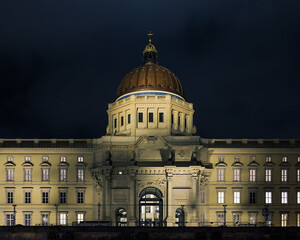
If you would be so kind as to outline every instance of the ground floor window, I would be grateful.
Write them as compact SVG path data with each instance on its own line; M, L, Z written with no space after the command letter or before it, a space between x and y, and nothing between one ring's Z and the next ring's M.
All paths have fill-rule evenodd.
M176 226L181 227L185 226L185 214L182 208L178 208L176 211L175 218L175 222Z
M42 226L48 226L49 224L49 214L47 213L43 213L42 216Z
M300 213L297 213L297 227L300 227Z
M242 213L233 213L233 223L235 227L236 227L240 226L241 214Z
M14 226L14 214L6 214L6 226Z
M217 216L217 225L220 226L224 226L224 213L218 213Z
M84 213L77 213L76 218L78 225L79 223L84 221Z
M119 226L127 226L127 212L124 208L120 208L122 209L117 210L116 215L116 225Z
M249 224L251 227L255 227L257 222L257 213L249 213Z
M282 213L281 216L281 227L287 227L288 221L288 214L286 213Z
M67 214L65 213L59 213L59 224L62 225L67 225Z
M30 213L26 213L24 214L25 222L25 226L30 226L31 224L31 214Z

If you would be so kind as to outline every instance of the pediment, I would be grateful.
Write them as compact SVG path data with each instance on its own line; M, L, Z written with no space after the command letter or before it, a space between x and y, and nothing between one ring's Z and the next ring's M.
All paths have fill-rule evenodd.
M214 165L217 167L227 167L227 164L224 162L219 162Z
M88 165L87 164L83 162L80 162L76 164L76 167L79 168L84 168Z
M230 166L235 167L243 167L243 164L240 162L235 162Z
M69 165L69 163L65 162L60 162L58 165L58 167L68 167Z
M276 165L272 162L266 162L264 165L264 167L273 167Z
M43 162L39 165L42 167L51 167L51 163L49 162Z
M32 167L35 165L31 162L25 162L21 165L24 167Z
M246 166L251 167L258 167L259 165L260 164L255 161L252 161Z
M7 162L3 165L6 167L15 167L16 165L14 162L10 161Z
M162 137L152 136L143 136L139 138L136 143L136 147L141 149L150 148L160 149L164 148L168 148L168 144L167 143Z
M287 162L283 162L278 166L283 167L290 167L290 164Z

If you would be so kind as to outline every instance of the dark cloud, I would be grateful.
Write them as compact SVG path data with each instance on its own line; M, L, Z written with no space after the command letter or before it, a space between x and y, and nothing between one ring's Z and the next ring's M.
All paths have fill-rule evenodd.
M147 42L146 33L151 29L155 34L153 41L159 52L159 63L173 71L180 79L184 88L187 101L194 103L195 111L195 123L198 129L198 134L204 137L233 138L300 138L300 128L298 121L300 115L299 84L300 28L299 1L220 1L157 1L85 1L75 0L73 1L1 1L0 6L0 79L1 83L0 94L1 117L0 122L0 138L82 138L99 137L105 133L107 122L107 103L114 101L118 85L125 74L141 64L143 49Z

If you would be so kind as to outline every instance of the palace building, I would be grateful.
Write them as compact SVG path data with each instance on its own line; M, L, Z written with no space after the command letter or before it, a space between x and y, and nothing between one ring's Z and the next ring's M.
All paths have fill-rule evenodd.
M300 140L294 139L209 139L198 136L193 121L193 104L186 101L181 83L174 73L157 63L157 51L150 39L143 53L143 65L130 71L120 83L114 102L108 104L108 125L106 129L106 135L96 139L0 139L0 158L2 165L0 172L0 225L73 225L93 221L106 221L114 226L192 226L196 227L209 226L300 226Z

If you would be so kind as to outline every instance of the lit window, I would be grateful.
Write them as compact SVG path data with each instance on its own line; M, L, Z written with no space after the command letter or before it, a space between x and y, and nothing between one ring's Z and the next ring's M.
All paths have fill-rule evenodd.
M60 162L66 162L66 157L65 156L61 156L60 158Z
M84 203L84 192L83 191L79 191L78 193L77 191L77 203Z
M272 180L272 169L265 169L265 181L267 182L271 182Z
M267 156L266 158L266 162L271 162L272 160L271 156Z
M49 181L49 169L47 168L43 168L42 171L42 181Z
M297 227L300 227L300 213L297 213Z
M14 169L7 169L7 181L14 181Z
M268 204L272 204L272 192L265 192L265 203Z
M251 156L250 159L251 162L255 162L256 160L256 156Z
M300 162L300 156L298 156L297 161Z
M10 156L8 157L7 158L8 163L9 162L13 162L13 158L14 157Z
M49 203L49 192L42 192L42 203Z
M79 182L83 182L84 180L84 169L77 169L77 181Z
M300 192L297 192L297 204L300 204Z
M153 113L149 113L149 119L148 120L149 122L153 122Z
M138 118L139 122L143 122L143 113L138 113Z
M151 206L145 206L145 213L151 213Z
M281 203L283 204L287 204L288 202L288 192L281 192Z
M159 113L159 122L164 122L164 113Z
M236 156L234 158L234 162L240 162L240 157Z
M225 179L224 174L225 176L225 169L218 169L217 173L218 175L218 181L223 182Z
M287 227L288 215L287 213L282 213L281 216L281 227Z
M43 213L42 216L42 226L48 226L49 224L49 214L45 213Z
M283 182L287 182L287 169L281 169L281 181Z
M235 204L239 204L240 202L240 192L239 191L235 191L234 194L234 202Z
M224 192L218 192L218 203L224 203Z
M200 201L201 203L205 203L205 193L202 191L201 190Z
M287 156L283 156L282 158L282 162L287 162Z
M256 192L250 192L249 195L249 201L251 204L255 204L256 202Z
M128 123L129 125L131 122L131 114L128 114L128 119L127 117Z
M14 214L6 214L6 226L14 226L15 225L14 222Z
M256 169L250 169L249 172L250 182L256 182Z
M77 159L78 162L83 162L84 161L84 157L83 156L79 156Z
M10 191L8 192L7 193L7 203L14 203L14 193Z
M67 214L65 213L60 213L59 216L59 224L62 225L67 225Z
M48 162L49 158L48 156L43 156L42 159L43 162Z
M256 226L257 218L257 214L255 213L249 213L249 222L250 226Z
M31 161L31 157L29 156L25 156L25 160L26 162L30 162Z
M84 214L82 213L77 213L77 223L83 222L84 220Z
M32 169L28 168L24 169L24 173L25 177L24 175L24 181L31 181L32 179Z
M224 226L224 213L218 213L217 216L217 222L218 226Z
M241 169L234 169L233 172L234 173L233 176L234 174L233 178L234 176L233 181L235 181L239 182L240 180L240 175Z
M125 125L124 124L124 118L125 117L121 116L121 126Z
M240 225L241 215L240 213L233 213L233 222L235 227L238 227Z
M63 191L61 191L59 197L60 195L60 203L66 203L66 197L67 193Z
M30 226L31 224L31 214L26 214L28 213L24 214L25 222L25 226Z
M219 162L222 163L224 162L224 156L219 156L218 159Z
M59 176L60 182L66 182L67 180L67 169L63 168L59 169Z
M25 192L25 203L31 203L31 192Z
M297 181L300 182L300 169L297 169Z

